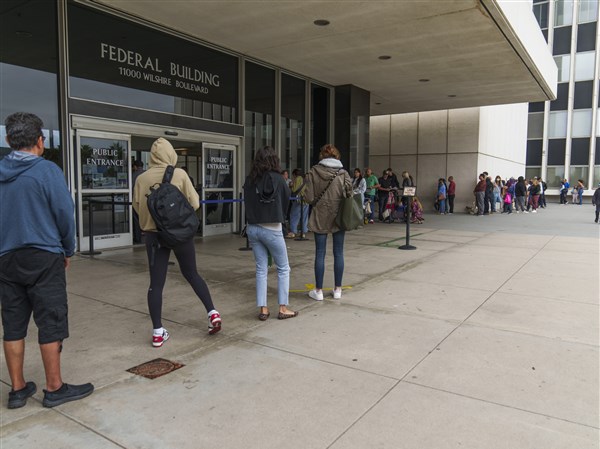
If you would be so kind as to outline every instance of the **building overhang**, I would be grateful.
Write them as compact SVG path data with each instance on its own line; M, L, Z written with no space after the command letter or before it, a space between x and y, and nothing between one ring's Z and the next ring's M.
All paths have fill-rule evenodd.
M94 2L163 26L246 56L334 86L352 84L371 92L371 115L460 108L488 105L551 100L556 96L557 68L533 14L531 1L485 0L356 1L344 0L331 1L201 0L94 0ZM315 20L330 21L326 26L314 25Z

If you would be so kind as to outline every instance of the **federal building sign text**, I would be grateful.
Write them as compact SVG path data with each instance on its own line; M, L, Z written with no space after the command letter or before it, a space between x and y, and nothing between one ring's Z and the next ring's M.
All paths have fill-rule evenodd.
M238 58L186 40L172 36L160 31L75 4L69 4L68 15L70 40L69 44L70 76L169 95L228 106L237 107L238 73Z

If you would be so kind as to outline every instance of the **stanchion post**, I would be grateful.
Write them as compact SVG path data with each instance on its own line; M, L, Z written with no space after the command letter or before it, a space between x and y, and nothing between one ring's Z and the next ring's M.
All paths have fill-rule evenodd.
M239 248L240 251L248 251L252 250L251 245L250 247L249 240L247 234L247 224L246 220L244 220L245 224L246 232L245 234L246 244L244 247ZM243 202L242 194L240 192L240 204L244 203ZM241 212L240 214L240 221L241 219ZM240 209L241 211L241 206Z
M408 199L407 203L406 218L406 233L405 244L398 247L398 249L407 250L416 250L417 248L410 244L410 214L412 207L412 199L414 195L414 192L412 192L412 195L407 197Z
M88 223L89 245L89 250L85 252L82 252L79 254L92 256L97 255L102 253L94 250L93 219L93 201L90 197L88 200Z

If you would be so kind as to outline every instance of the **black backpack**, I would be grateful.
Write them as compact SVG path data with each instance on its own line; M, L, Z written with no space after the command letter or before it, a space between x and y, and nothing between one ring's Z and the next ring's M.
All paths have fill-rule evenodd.
M169 165L166 169L161 184L156 184L150 188L150 193L146 195L148 209L156 225L159 239L161 246L173 248L192 239L199 227L199 221L195 211L187 199L177 187L171 184L171 180L174 172L174 167Z

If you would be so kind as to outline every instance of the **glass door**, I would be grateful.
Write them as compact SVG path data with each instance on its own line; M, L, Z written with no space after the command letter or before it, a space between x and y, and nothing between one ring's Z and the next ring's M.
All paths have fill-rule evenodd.
M203 143L203 154L202 158L203 172L202 178L203 182L202 196L203 236L232 233L237 219L237 210L234 195L236 191L235 161L236 149L234 145Z
M132 245L131 200L131 170L129 161L130 157L131 139L130 135L82 130L77 130L76 137L78 168L78 198L79 247L80 251L89 251L90 233L93 237L93 244L95 249Z

